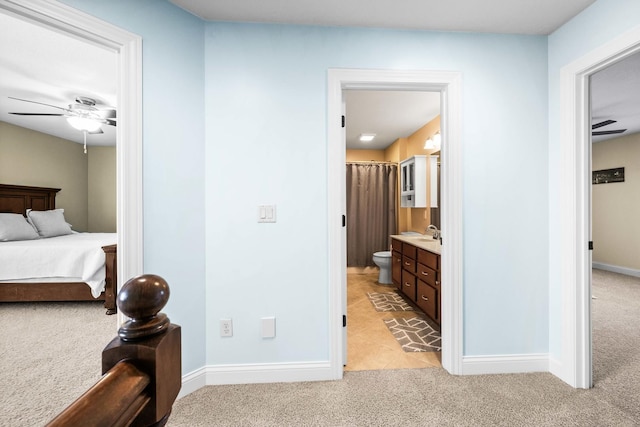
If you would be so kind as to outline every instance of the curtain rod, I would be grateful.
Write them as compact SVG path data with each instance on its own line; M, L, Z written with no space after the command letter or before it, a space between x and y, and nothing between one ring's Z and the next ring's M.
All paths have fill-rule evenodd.
M368 161L346 161L347 164L370 164L374 163L387 164L398 164L398 162L386 161L381 161L372 160Z

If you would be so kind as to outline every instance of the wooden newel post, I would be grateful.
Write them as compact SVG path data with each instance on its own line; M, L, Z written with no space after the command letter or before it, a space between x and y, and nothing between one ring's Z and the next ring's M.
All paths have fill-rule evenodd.
M118 336L109 343L102 353L102 373L105 374L119 362L125 360L133 365L140 371L149 376L151 380L145 391L150 398L149 402L135 419L133 425L164 425L169 417L172 407L181 387L181 330L179 326L170 323L168 317L160 311L169 299L169 287L162 277L155 275L142 275L128 280L117 295L117 304L121 313L130 318L119 329Z

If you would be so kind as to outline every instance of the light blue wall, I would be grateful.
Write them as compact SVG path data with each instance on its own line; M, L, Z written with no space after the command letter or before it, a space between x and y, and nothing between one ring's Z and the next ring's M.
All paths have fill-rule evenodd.
M464 271L464 354L473 355L545 353L548 348L547 132L547 37L221 23L206 23L206 134L207 324L213 326L208 336L207 364L294 362L328 360L328 309L327 172L327 152L327 69L332 68L417 69L462 71L463 77L463 99ZM277 317L277 339L266 340L259 338L259 317L273 315ZM277 224L257 224L257 205L277 204ZM234 338L219 338L216 324L222 317L234 318Z
M144 272L160 275L168 281L171 289L170 301L164 311L174 323L181 325L183 345L183 372L187 373L203 366L205 362L205 300L204 167L204 22L167 2L151 0L63 0L69 5L143 37L143 180L144 214Z
M553 357L560 359L562 314L562 284L560 278L560 248L556 237L560 235L560 200L559 187L553 183L558 182L561 173L560 154L560 72L562 68L627 31L640 25L640 3L636 0L599 0L548 37L549 63L549 214L550 249L549 253L550 279L550 326L550 351Z
M461 71L463 76L463 194L464 224L464 354L473 355L544 353L548 348L548 278L547 127L547 37L217 23L205 23L165 2L146 0L132 1L64 0L67 3L144 37L144 139L145 271L163 275L172 286L172 299L165 312L183 327L183 373L208 365L328 360L328 284L327 175L327 161L327 69L333 68L423 69ZM266 340L259 337L259 317L277 316L277 339ZM257 224L257 205L277 204L277 224ZM218 338L218 320L226 316L234 319L234 338Z

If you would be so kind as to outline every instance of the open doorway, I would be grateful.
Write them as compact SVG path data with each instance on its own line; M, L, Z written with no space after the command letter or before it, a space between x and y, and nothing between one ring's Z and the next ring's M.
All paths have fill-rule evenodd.
M640 199L636 196L640 190L640 102L636 95L640 90L640 53L636 53L597 72L590 76L591 117L592 121L591 168L592 183L591 196L591 230L593 242L591 288L592 345L593 383L604 381L615 381L616 376L629 370L628 360L620 355L633 353L630 349L639 346L635 325L638 319L636 306L639 302L640 276L640 225L636 220L640 215Z
M436 308L439 291L436 284L432 287L416 275L417 271L407 272L405 280L415 283L403 287L399 278L391 275L392 261L391 236L400 235L407 239L423 239L429 225L440 227L438 196L438 175L440 147L440 92L389 90L344 90L345 106L347 251L347 346L346 371L441 367L440 348L441 344L438 312L421 309L418 303L432 299ZM418 164L411 190L402 188L400 183L407 179L400 171L408 172L408 168L401 168L401 162L418 158ZM417 285L418 280L430 293L427 297Z
M562 179L559 184L560 204L560 232L558 238L561 262L560 271L561 294L558 301L562 309L560 316L562 325L559 341L558 364L552 368L552 372L571 385L578 388L589 388L593 386L592 356L592 324L591 307L592 299L591 284L592 264L590 247L591 235L591 188L592 184L591 153L591 134L592 128L589 79L592 75L639 52L640 48L640 28L627 32L624 37L617 38L564 67L560 74L561 135L560 142Z
M449 283L442 293L442 366L452 374L462 374L462 208L460 133L461 103L460 99L461 79L460 73L450 72L371 70L358 70L330 69L328 75L328 129L329 251L330 315L332 322L330 331L331 345L330 352L331 368L335 379L343 376L343 365L346 355L346 334L348 322L346 315L346 261L345 156L346 150L341 117L343 113L344 91L356 89L363 90L406 90L439 92L441 96L441 126L443 139L447 141L447 150L442 152L442 205L446 207L441 213L442 227L444 240L442 274Z
M31 0L26 0L19 3L0 3L0 13L18 18L38 27L55 32L115 53L119 56L116 74L118 113L118 125L116 131L116 218L118 234L117 276L121 278L134 277L142 273L142 232L143 228L142 213L142 113L141 109L142 95L142 41L140 37L63 4L44 3ZM124 317L118 313L117 325L124 321Z

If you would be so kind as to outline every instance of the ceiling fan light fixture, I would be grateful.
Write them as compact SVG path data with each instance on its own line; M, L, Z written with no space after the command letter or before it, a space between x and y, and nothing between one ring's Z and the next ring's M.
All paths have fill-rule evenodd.
M76 129L81 131L94 132L98 130L101 126L100 122L93 119L82 117L72 116L74 117L68 117L67 120L70 125Z

